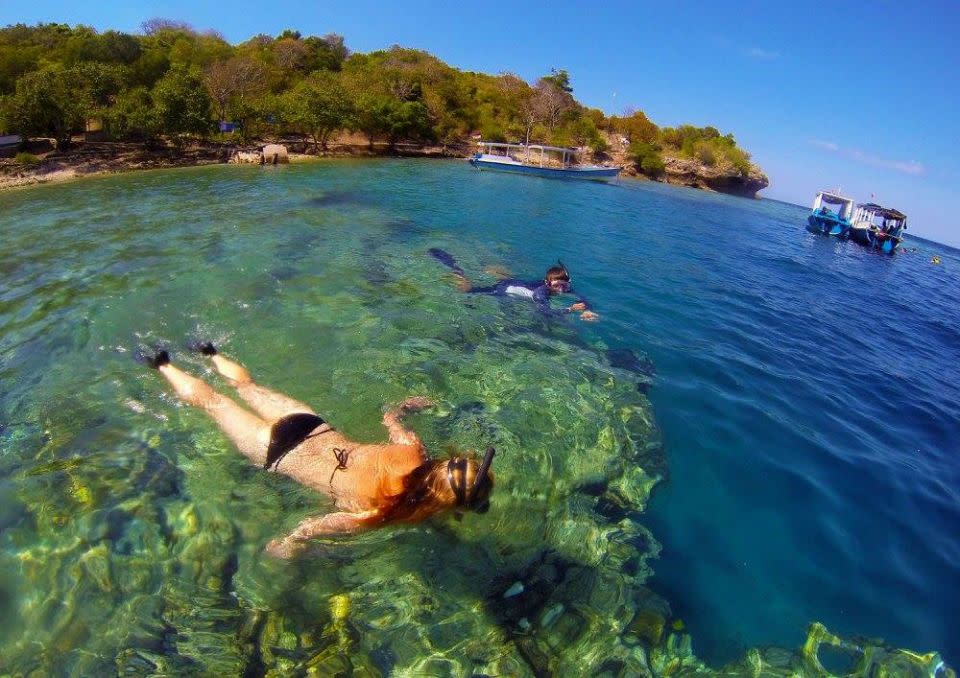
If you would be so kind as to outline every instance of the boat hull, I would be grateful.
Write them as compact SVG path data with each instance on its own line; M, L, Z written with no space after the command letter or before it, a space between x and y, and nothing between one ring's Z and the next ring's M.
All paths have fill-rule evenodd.
M815 215L808 216L808 223L807 230L818 234L836 237L842 239L847 238L850 227L849 223L829 216Z
M892 254L899 248L901 241L899 237L879 233L871 229L859 228L850 228L849 233L850 239L866 247L877 250L883 253Z
M575 168L565 169L493 162L472 158L469 162L474 167L480 170L506 172L553 178L582 180L606 182L617 178L620 172L620 168Z
M870 230L865 228L851 228L849 231L849 238L857 243L868 247L873 244L871 237Z

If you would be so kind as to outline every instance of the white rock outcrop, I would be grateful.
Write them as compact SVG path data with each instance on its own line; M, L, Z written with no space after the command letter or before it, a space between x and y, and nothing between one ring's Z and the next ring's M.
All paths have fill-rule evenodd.
M262 154L265 164L285 164L289 163L289 158L287 149L285 146L278 144L268 144L263 147Z
M258 151L237 151L231 156L230 161L232 163L248 163L261 164L262 154Z

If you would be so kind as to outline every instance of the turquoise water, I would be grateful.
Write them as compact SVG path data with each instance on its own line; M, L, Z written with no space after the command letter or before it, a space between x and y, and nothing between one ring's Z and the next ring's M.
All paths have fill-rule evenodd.
M8 193L3 198L0 312L0 614L21 620L0 630L0 669L13 673L241 673L286 672L453 675L622 674L689 652L689 636L664 630L684 620L695 653L717 665L760 645L799 646L814 619L843 634L881 635L896 646L960 656L950 621L957 604L958 469L950 457L959 422L957 252L938 249L944 265L930 266L930 247L890 259L805 233L800 208L636 182L600 186L473 172L463 162L337 162L274 168L219 167L134 174ZM192 335L212 338L263 382L307 402L356 440L380 440L382 407L412 393L427 394L439 404L412 422L435 452L498 446L498 485L489 514L320 543L309 559L279 564L261 553L265 543L330 502L246 464L202 413L179 405L161 380L129 359L137 344L166 343L178 364L229 391L199 360L179 347ZM449 250L477 283L494 281L493 266L532 278L561 257L602 318L598 323L541 318L524 302L458 295L446 271L425 253L432 246Z

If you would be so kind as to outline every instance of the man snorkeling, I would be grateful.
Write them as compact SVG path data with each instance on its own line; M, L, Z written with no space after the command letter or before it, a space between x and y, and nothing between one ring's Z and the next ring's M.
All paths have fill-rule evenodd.
M482 287L473 287L467 278L465 272L448 252L438 248L431 248L428 253L450 269L457 278L457 285L460 290L469 294L484 294L501 297L506 296L525 298L532 300L540 312L547 315L577 313L581 313L581 319L585 321L595 321L600 317L589 308L587 300L573 291L570 276L564 265L560 262L548 269L542 280L527 281L511 278L504 279L494 285ZM554 311L551 307L549 297L560 294L572 294L577 301L565 308Z
M431 460L418 436L401 423L404 416L433 405L427 398L411 397L387 411L382 420L390 442L383 444L360 444L345 437L306 405L255 383L243 366L220 355L210 342L201 342L194 345L231 384L254 412L248 411L201 380L172 365L167 350L137 354L140 361L157 370L169 382L180 399L205 411L244 455L254 464L287 476L334 499L338 512L305 519L287 536L270 541L266 550L274 556L288 558L303 552L311 538L377 528L392 523L414 523L445 510L486 512L495 480L490 468L495 451L489 447L482 461L465 456Z

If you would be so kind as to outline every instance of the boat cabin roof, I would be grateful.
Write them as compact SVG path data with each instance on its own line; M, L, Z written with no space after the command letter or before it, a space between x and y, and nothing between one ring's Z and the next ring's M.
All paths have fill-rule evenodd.
M844 204L852 204L854 200L831 192L822 191L818 193L822 197L822 202L835 205Z
M524 149L550 151L564 153L577 153L576 149L563 147L558 147L530 144L531 145L493 142L478 142L478 145L490 148Z
M871 211L876 215L889 219L906 220L906 215L895 209L882 207L882 206L872 203L867 203L859 205L860 208Z

